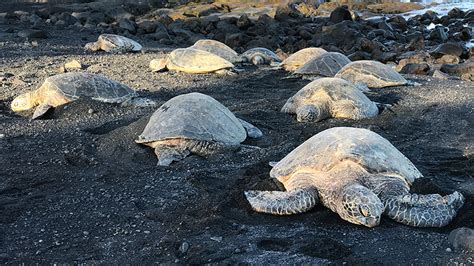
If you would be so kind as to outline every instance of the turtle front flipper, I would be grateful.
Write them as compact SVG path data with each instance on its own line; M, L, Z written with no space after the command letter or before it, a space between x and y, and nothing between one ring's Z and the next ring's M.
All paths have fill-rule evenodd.
M168 166L174 161L179 161L183 159L191 153L187 148L185 145L174 145L160 144L155 147L155 153L158 159L158 161L157 165L162 166Z
M258 212L280 215L288 215L306 212L314 207L318 201L318 195L316 189L312 188L301 188L283 192L281 191L244 191L245 195L248 201L254 210Z
M418 227L442 227L451 222L464 202L464 197L457 191L444 197L438 194L420 195L414 194L410 194L388 197L384 200L385 210L384 214L396 221L408 225Z
M284 184L287 191L245 191L244 193L248 201L254 210L258 212L267 213L277 215L288 215L302 213L312 209L319 201L317 189L311 184L311 175L305 174L295 174L289 181Z
M247 133L247 136L251 138L259 138L263 136L263 134L258 128L251 124L241 119L239 119L242 125L245 129Z
M42 104L38 106L37 107L35 110L31 119L33 120L43 118L48 112L52 111L54 107L48 104Z

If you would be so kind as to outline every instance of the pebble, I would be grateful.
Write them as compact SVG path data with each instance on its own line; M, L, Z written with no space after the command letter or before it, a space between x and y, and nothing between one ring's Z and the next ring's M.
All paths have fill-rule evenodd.
M466 227L462 227L454 230L449 234L448 239L449 241L455 249L474 250L474 230Z
M189 244L187 242L183 242L180 247L179 250L179 252L183 253L183 254L187 252L189 248Z
M88 114L93 114L94 112L94 110L90 108L89 110L88 108Z
M224 239L221 237L212 237L209 239L219 242L220 242Z
M84 67L85 66L78 61L76 60L72 60L64 64L65 69L69 70L70 69L83 69Z
M452 252L451 248L447 247L449 248L446 248L447 253L448 252Z
M0 139L5 137L5 134L0 134Z

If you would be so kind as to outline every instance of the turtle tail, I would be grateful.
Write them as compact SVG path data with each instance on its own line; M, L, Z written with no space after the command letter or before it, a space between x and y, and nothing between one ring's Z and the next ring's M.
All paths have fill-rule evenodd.
M255 211L277 215L288 215L306 212L315 206L318 202L318 194L316 189L307 187L308 188L298 188L293 190L282 192L284 191L248 191L244 192L247 199L250 204Z

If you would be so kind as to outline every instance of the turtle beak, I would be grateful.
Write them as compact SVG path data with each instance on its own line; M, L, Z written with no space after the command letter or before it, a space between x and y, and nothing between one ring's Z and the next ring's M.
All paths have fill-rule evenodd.
M380 217L364 217L362 222L361 224L366 226L370 228L372 228L378 225L379 225L380 221Z

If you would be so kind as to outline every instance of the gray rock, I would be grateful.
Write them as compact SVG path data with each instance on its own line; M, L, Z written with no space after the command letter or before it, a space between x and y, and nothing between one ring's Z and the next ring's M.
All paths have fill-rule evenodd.
M455 249L463 249L473 251L474 249L474 230L466 227L462 227L454 230L449 234L448 239Z
M431 40L438 40L442 42L443 42L447 41L448 37L447 31L445 27L441 26L436 26L430 33L429 37L427 37Z
M426 63L417 64L415 63L407 63L400 71L400 73L407 74L413 74L426 75L430 69L429 65Z
M33 39L43 39L48 38L48 34L47 32L43 30L30 29L26 29L18 32L17 35L22 38Z
M134 22L129 19L125 18L121 18L119 22L119 27L122 29L126 30L132 34L135 34L136 32L136 27Z
M432 77L437 79L444 80L448 80L450 78L449 75L438 70L435 70L432 75Z
M146 34L150 33L154 33L156 31L157 27L157 23L153 21L148 20L144 20L137 23L138 29L143 31Z
M70 15L77 19L80 23L85 24L88 19L91 15L91 12L87 11L83 12L74 12Z

